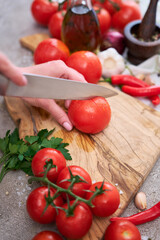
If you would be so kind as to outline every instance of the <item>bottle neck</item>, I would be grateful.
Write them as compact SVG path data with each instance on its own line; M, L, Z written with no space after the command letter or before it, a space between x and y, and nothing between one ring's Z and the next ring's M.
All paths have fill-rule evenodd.
M91 0L70 0L72 1L68 1L70 2L69 7L72 7L76 5L84 5L88 7L90 10L92 7L92 5Z

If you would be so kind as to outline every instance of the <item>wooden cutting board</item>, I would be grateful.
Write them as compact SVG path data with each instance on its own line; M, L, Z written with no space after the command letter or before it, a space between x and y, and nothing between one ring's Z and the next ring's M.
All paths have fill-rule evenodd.
M53 134L56 137L60 137L64 139L64 141L69 143L69 150L73 160L68 162L68 165L74 164L79 165L87 170L91 176L93 181L99 181L104 180L116 185L120 193L120 206L114 215L115 216L119 215L123 212L150 172L154 165L160 155L160 113L142 103L135 98L129 96L117 90L119 94L108 99L112 112L111 120L109 126L101 133L94 135L83 134L75 129L70 132L68 132L56 123L50 114L43 110L38 108L32 107L28 105L20 99L6 97L5 99L6 105L11 116L15 122L19 127L20 136L31 135L44 128L50 129L57 128ZM99 218L95 217L91 228L88 234L82 240L95 240L102 239L105 230L109 223L109 218ZM33 51L37 45L36 38L37 34L32 36L22 38L21 40L22 45L27 47ZM111 86L106 83L100 83L103 85L112 88ZM63 107L63 100L58 103Z

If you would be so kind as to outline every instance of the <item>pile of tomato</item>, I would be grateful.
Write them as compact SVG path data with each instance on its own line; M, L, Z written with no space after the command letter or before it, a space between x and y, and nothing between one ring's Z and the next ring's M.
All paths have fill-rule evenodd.
M107 0L102 1L100 0L92 0L92 3L93 7L96 11L98 18L100 26L101 33L103 34L111 28L111 27L118 30L122 32L127 23L132 22L130 21L141 19L141 14L139 6L134 0L111 0L113 1ZM67 3L62 4L60 8L59 7L57 2L46 0L34 0L31 7L31 11L34 18L38 23L42 25L47 26L52 36L58 39L61 39L61 27L65 13L66 13Z
M67 166L66 161L63 155L59 150L51 148L45 148L38 151L34 156L32 162L32 171L35 177L41 177L38 181L40 182L45 173L46 163L52 160L52 168L47 172L46 177L48 186L45 184L38 187L31 192L28 197L26 203L27 212L33 221L42 224L46 224L55 223L60 234L65 237L71 239L79 239L86 235L92 224L93 216L100 217L108 217L115 213L119 206L120 202L120 196L119 192L115 186L108 182L97 182L93 183L93 179L91 179L90 174L82 167L74 165ZM140 240L140 234L137 228L132 223L125 221L118 221L110 224L105 233L105 240L121 240L125 239L132 240ZM42 231L35 236L32 240L58 240L62 239L60 235L51 231ZM102 192L93 197L94 194L97 189ZM66 193L63 190L69 189L72 194ZM86 201L91 198L92 207ZM118 233L120 228L124 229L121 234ZM127 233L128 238L122 238L126 236ZM52 200L47 201L48 197ZM116 239L115 231L116 233L118 237ZM54 187L58 185L58 189ZM54 201L50 198L54 197Z
M41 42L37 47L34 53L34 60L35 64L39 64L54 60L61 60L69 67L74 69L83 75L87 82L97 84L102 76L102 66L98 56L94 52L81 50L71 53L68 47L61 39L61 29L63 20L67 10L67 1L60 5L56 1L42 0L33 0L31 7L31 12L33 17L37 23L47 27L51 36L51 37ZM106 99L98 97L94 99L82 101L74 101L73 100L68 113L70 120L77 129L83 132L91 134L98 133L108 126L111 118L111 109ZM127 1L119 0L107 0L103 1L97 0L92 0L92 4L98 19L102 38L112 28L117 29L117 31L122 32L127 23L133 20L140 19L141 15L139 5L132 0ZM91 117L91 112L93 113Z

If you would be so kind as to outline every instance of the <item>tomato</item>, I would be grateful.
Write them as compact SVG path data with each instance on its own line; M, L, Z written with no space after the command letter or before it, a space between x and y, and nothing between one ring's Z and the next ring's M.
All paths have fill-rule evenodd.
M31 5L31 11L32 15L34 18L39 24L47 26L49 22L50 18L52 15L54 13L58 11L58 3L56 2L51 2L47 0L34 0Z
M74 127L80 131L85 133L94 134L100 132L106 127L107 127L110 121L111 117L111 110L110 106L108 102L105 98L101 97L94 97L94 98L87 100L72 100L68 110L68 115L70 120L74 126Z
M116 187L111 184L107 182L104 182L103 189L103 190L107 189L106 190L105 192L101 194L96 196L92 201L92 202L94 206L91 210L93 214L99 217L106 217L111 215L118 209L120 202L120 195ZM89 199L93 194L93 193L98 186L99 189L102 185L102 182L96 182L88 189L92 192L87 192L86 197L86 199Z
M92 52L88 51L78 51L76 52L71 54L67 60L66 63L69 67L73 68L82 74L85 78L87 82L92 83L97 83L102 75L102 66L100 61L96 54Z
M66 13L66 10L63 10L59 11L53 14L51 18L50 19L48 27L50 32L52 36L53 37L61 40L61 28L65 13Z
M35 64L39 64L54 60L61 60L65 62L69 56L70 54L68 47L60 40L55 38L48 38L50 39L46 39L39 43L39 44L36 49L34 53L34 60Z
M102 4L103 7L112 15L120 9L123 1L121 0L104 0ZM100 1L101 3L101 0Z
M50 231L43 231L41 232L34 236L35 237L31 240L64 240L60 237L61 236L56 233L57 232Z
M91 226L92 222L92 214L90 209L87 204L86 204L82 202L78 202L76 206L73 213L73 216L71 216L67 217L65 211L64 211L60 209L58 212L56 219L56 224L58 229L60 233L68 239L79 239L83 237L89 230ZM62 207L66 209L68 208L68 204L67 203L62 206ZM74 200L70 202L70 205L72 205L74 201Z
M95 5L93 7L97 15L100 27L101 35L102 35L107 31L108 31L111 25L111 16L107 10L105 8L99 7Z
M53 206L49 205L47 209L43 214L43 212L46 206L46 201L45 196L48 196L48 187L44 186L34 189L31 193L30 193L27 199L26 208L27 206L27 211L30 217L35 221L39 223L46 224L50 223L54 221L55 221L56 215L56 210ZM56 206L61 206L63 203L61 196L59 196L53 201ZM56 191L52 188L50 188L50 196L53 197Z
M105 232L104 240L141 240L141 236L139 231L137 227L132 223L128 221L121 220L117 220L117 221L112 222L107 228Z
M51 168L47 174L48 179L52 182L56 182L58 175L62 169L66 167L66 160L62 153L58 150L51 148L45 148L40 150L34 155L34 156L32 160L32 171L34 175L38 177L42 177L44 175L43 173L45 169L45 166L47 160L48 162L51 158L54 166L55 165L52 169Z
M71 189L73 193L81 197L84 197L86 193L85 190L88 190L90 187L92 183L91 178L87 171L83 169L83 168L79 166L72 165L70 166L65 168L59 173L57 181L57 185L63 188L68 189L69 185L70 187L70 181L64 181L71 178L71 176L69 170L69 168L72 173L74 177L75 176L77 175L83 178L85 182L82 182L74 183L73 187ZM66 198L66 194L64 194L63 197ZM70 199L74 199L70 196L69 197Z
M112 27L123 33L124 29L125 26L132 21L141 19L141 13L139 5L134 1L125 1L122 6L120 10L115 13L112 17Z

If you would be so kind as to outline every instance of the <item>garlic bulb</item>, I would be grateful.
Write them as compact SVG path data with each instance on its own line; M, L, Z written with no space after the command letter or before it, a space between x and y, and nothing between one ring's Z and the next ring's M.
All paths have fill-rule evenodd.
M135 196L135 204L137 208L141 210L145 210L147 207L147 203L146 196L144 192L140 192L136 194L138 195Z
M102 76L105 77L112 77L110 76L120 74L124 71L125 67L125 63L123 58L114 48L110 48L106 50L98 53L97 55L102 65Z

